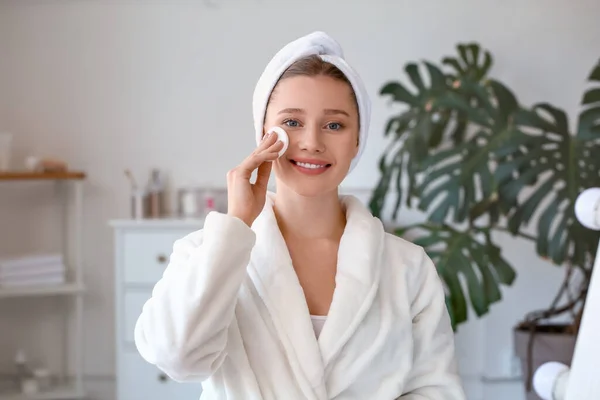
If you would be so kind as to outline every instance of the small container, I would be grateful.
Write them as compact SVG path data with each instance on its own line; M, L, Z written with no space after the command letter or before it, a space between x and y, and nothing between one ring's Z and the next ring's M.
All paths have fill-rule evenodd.
M158 169L153 169L151 172L150 178L147 185L148 199L148 210L150 218L159 218L165 215L165 185L163 175Z
M213 191L207 190L204 195L204 217L213 211L216 211L216 201L215 197L212 192Z
M40 392L41 391L47 391L51 389L51 376L49 370L48 370L44 368L40 368L33 371L33 375L37 383Z
M150 218L159 218L162 214L161 210L162 200L161 192L151 191L148 195L148 208Z
M191 218L198 216L198 205L196 200L196 196L194 192L187 190L180 190L180 214L182 217Z
M131 216L133 219L140 220L146 218L148 215L148 196L146 191L142 190L134 190L131 196Z
M226 212L227 208L227 193L226 189L216 188L194 187L185 187L178 190L177 198L178 210L178 215L183 218L198 219L203 219L210 211Z
M40 159L34 156L28 156L25 160L24 165L25 163L25 167L28 171L35 172L36 172L40 170Z
M27 395L31 395L35 394L39 392L39 388L38 383L34 378L27 378L22 380L21 385L21 389L23 394Z
M22 382L26 379L32 377L32 372L27 364L27 358L23 349L19 349L15 356L15 361L16 377L18 381Z

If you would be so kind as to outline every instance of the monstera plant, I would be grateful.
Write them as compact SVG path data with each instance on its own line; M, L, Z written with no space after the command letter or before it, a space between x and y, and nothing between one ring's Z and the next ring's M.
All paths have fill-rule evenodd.
M489 76L493 61L491 54L476 43L458 44L456 57L444 57L438 65L428 62L406 64L405 70L410 86L397 81L385 83L380 94L400 104L402 111L390 118L385 129L389 143L379 161L380 178L372 194L369 205L375 216L391 211L392 222L403 207L416 208L426 213L426 221L417 224L398 227L395 232L401 236L410 235L414 242L424 247L435 263L446 288L446 302L454 328L468 319L469 307L479 316L486 314L491 305L502 298L501 285L512 285L516 277L515 270L503 256L502 249L494 240L494 232L503 232L534 242L538 256L565 267L565 279L549 309L529 313L514 329L529 332L526 355L520 354L527 373L528 399L538 399L531 391L531 376L534 368L533 341L536 332L552 332L576 336L600 234L583 227L574 216L574 204L579 193L586 188L600 186L600 62L594 66L589 76L590 88L585 92L576 128L572 130L564 111L546 102L524 107L507 86ZM569 323L560 325L546 323L553 317L569 311L572 316ZM545 355L536 359L554 359Z
M396 221L402 207L416 208L426 213L426 222L397 228L396 235L410 235L414 242L423 246L434 261L447 290L447 306L455 327L467 320L470 308L479 316L487 314L490 305L502 299L501 285L512 285L516 277L515 270L503 256L502 248L494 241L494 231L501 231L535 242L537 255L567 268L566 280L557 299L548 310L528 315L522 323L534 331L544 320L559 312L573 311L572 326L578 324L577 309L581 311L600 234L583 227L574 216L574 203L581 190L600 185L600 64L595 65L589 77L591 87L583 96L582 108L576 129L570 128L566 112L546 102L524 107L507 86L489 76L493 61L491 54L476 43L458 44L456 56L443 58L440 63L408 63L404 68L408 84L397 81L385 83L380 94L401 105L402 111L390 118L385 130L389 143L379 162L380 177L370 199L370 208L377 217L391 210L392 221ZM556 304L568 286L572 292L576 274L581 284L565 306Z

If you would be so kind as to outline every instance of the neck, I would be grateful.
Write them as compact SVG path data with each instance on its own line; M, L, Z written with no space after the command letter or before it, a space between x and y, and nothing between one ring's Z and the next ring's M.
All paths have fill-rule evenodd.
M284 237L292 237L304 239L330 239L339 240L343 233L346 222L345 210L340 202L337 190L317 196L308 197L299 195L288 188L278 185L274 208L275 215L280 229Z

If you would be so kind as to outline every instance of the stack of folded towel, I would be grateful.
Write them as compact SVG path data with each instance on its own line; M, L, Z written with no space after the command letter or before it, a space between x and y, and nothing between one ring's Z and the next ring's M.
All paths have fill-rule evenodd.
M32 286L64 283L66 270L62 254L42 254L40 255L34 255L0 259L0 287L17 286Z

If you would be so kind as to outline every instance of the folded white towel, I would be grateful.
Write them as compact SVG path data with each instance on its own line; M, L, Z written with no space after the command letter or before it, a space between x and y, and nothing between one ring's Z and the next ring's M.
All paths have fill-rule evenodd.
M360 118L359 149L350 166L350 171L355 167L364 150L368 133L370 121L371 105L369 96L360 77L345 60L341 46L332 38L324 32L317 31L292 41L279 50L265 68L256 85L253 97L253 112L256 140L258 145L263 137L263 126L267 103L275 85L286 69L299 59L312 55L318 55L324 61L332 64L342 71L352 85L357 100Z

